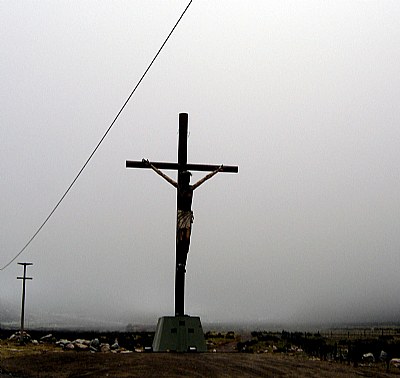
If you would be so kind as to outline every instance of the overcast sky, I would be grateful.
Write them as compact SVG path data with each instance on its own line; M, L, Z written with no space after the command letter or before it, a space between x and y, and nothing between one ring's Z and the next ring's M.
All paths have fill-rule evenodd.
M400 1L339 1L195 0L103 144L54 215L21 257L0 273L0 303L20 305L22 268L17 261L33 262L27 273L35 278L27 286L27 310L51 319L53 314L78 314L111 322L133 322L143 316L155 323L158 316L174 314L174 286L176 190L150 170L125 169L125 160L177 161L178 113L189 112L188 162L239 165L239 174L219 174L194 192L193 209L195 217L186 276L186 312L208 322L219 321L314 322L399 320L400 252L400 67ZM0 139L1 211L0 266L4 266L21 249L52 210L106 130L188 2L180 0L124 1L7 1L0 1L0 100ZM202 176L195 172L193 182Z

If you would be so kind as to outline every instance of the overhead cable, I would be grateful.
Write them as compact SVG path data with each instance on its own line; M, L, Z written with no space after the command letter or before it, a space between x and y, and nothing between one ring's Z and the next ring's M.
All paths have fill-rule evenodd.
M92 152L62 196L41 225L20 251L10 260L7 264L0 268L0 272L5 269L19 257L36 237L57 209L71 189L90 161L116 122L122 112L143 80L171 36L185 14L193 1L194 0L190 0L188 4L182 13L170 32L166 38L150 63L137 83L120 109L102 137Z

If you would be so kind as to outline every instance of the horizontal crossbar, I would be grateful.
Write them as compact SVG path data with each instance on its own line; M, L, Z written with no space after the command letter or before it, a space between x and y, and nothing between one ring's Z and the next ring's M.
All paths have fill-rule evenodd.
M219 168L221 166L219 165L191 164L189 162L185 167L181 167L178 163L162 162L152 162L150 163L159 169L172 170L177 170L202 171L213 171ZM126 160L126 168L151 168L145 163L141 161L130 161ZM221 172L232 173L238 173L238 166L228 166L224 165Z

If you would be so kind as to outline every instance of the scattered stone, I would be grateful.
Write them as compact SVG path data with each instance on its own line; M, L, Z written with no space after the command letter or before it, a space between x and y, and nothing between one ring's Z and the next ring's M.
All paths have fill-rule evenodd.
M56 345L62 347L63 349L66 345L72 343L68 340L66 339L62 339L60 340L55 343Z
M75 349L79 350L84 351L89 349L89 346L84 344L85 343L78 342L74 342L73 344L75 348Z
M9 338L9 340L12 340L16 338L16 334L12 334Z
M20 341L21 339L21 335L20 331L19 331L14 334L10 336L9 340ZM27 342L31 342L32 338L31 337L28 333L24 331L23 333L23 337L22 341L25 343Z
M97 338L91 340L89 345L91 345L89 346L97 349L100 345L99 339Z
M106 353L133 353L133 351L124 349L119 345L117 337L112 345L108 343L101 343L98 337L91 340L81 339L76 339L72 341L65 339L56 340L53 334L48 334L44 336L37 340L32 340L30 335L24 332L24 342L30 342L34 345L42 344L47 342L54 343L54 345L65 350L87 351L93 353L99 353L97 352ZM16 342L20 341L20 332L16 332L8 339ZM151 351L151 347L144 348L136 348L135 352Z
M43 342L52 341L53 337L53 335L51 334L47 334L49 335L46 335L40 338L40 341L45 341Z
M362 359L365 362L370 363L375 362L375 358L373 354L373 353L370 352L368 353L363 354Z
M115 341L113 345L111 347L112 350L116 350L120 348L119 343L118 345L118 341L116 338Z
M383 350L382 349L379 357L379 359L382 361L387 361L388 359L388 353Z
M107 343L103 344L101 344L100 346L100 350L103 354L104 353L110 352L111 349L109 344Z
M394 358L390 360L390 365L392 365L397 368L400 368L400 358Z
M74 344L70 343L67 344L63 347L67 350L74 350L75 348Z

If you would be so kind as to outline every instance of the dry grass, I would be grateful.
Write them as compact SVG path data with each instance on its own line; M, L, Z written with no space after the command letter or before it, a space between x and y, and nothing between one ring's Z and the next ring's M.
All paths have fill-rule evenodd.
M304 357L298 357L279 354L206 353L197 354L153 353L139 353L123 354L64 351L50 344L20 346L11 342L2 341L0 345L0 368L3 373L10 373L18 377L108 377L180 377L184 376L197 377L276 377L280 376L291 377L357 377L361 376L380 377L392 377L400 375L398 371L387 374L383 365L353 367L345 364L312 360Z

